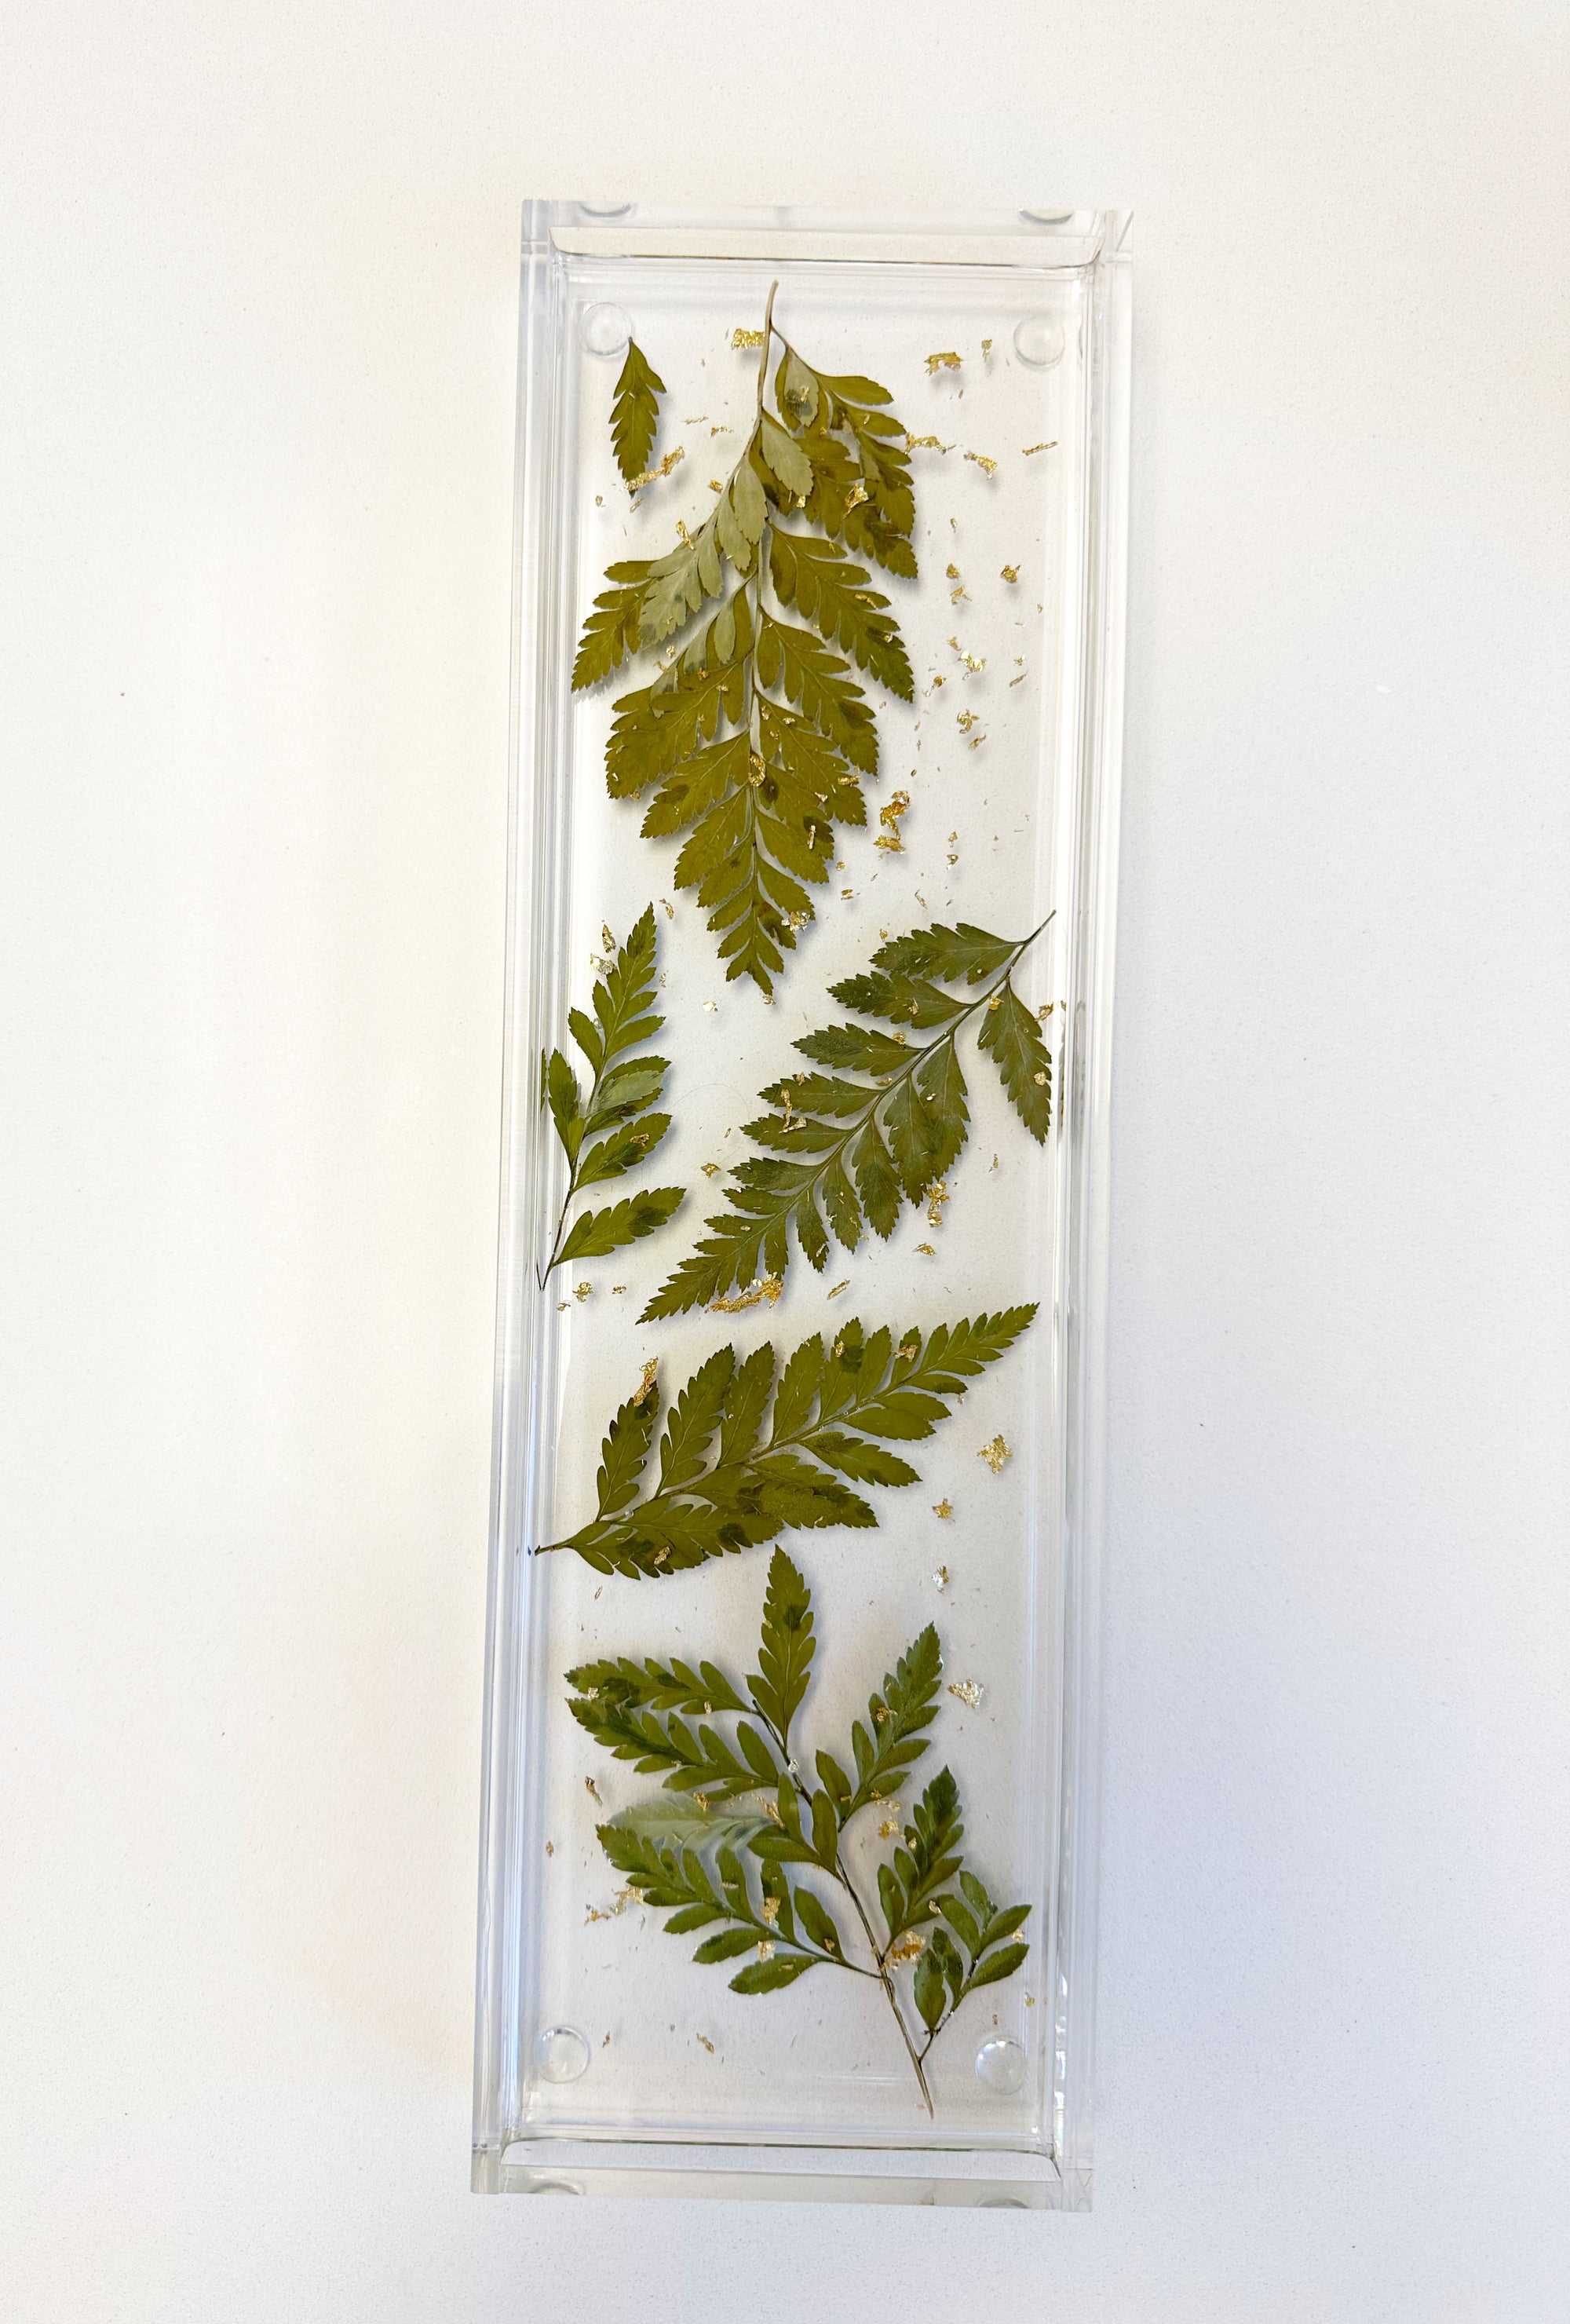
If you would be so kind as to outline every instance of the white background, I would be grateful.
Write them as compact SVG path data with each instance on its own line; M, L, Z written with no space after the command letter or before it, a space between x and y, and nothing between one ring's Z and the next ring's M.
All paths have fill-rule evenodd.
M1559 2324L1570 2306L1570 1524L1567 1524L1566 28L1555 0L913 0L904 9L19 0L0 32L0 2312L20 2322L1112 2319L1112 2324ZM1097 2205L1091 2218L480 2201L466 2192L500 1050L515 314L519 200L528 191L833 204L1114 201L1136 212L1136 450L1118 1030Z

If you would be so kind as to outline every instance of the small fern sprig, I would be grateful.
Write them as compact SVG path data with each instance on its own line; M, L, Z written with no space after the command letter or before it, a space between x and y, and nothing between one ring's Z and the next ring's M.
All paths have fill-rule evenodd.
M896 1026L894 1035L851 1025L834 1026L795 1041L796 1050L833 1074L797 1074L760 1092L764 1101L784 1111L744 1124L744 1134L772 1153L738 1165L724 1193L733 1210L706 1221L711 1232L650 1299L640 1321L659 1319L720 1300L732 1285L785 1275L794 1240L815 1270L824 1268L831 1238L855 1250L867 1223L883 1239L892 1232L903 1203L920 1204L957 1158L969 1136L968 1091L955 1046L959 1033L979 1013L978 1047L992 1056L1014 1108L1034 1139L1044 1143L1051 1121L1051 1064L1034 1017L1013 989L1012 973L1045 922L1019 941L999 937L968 924L923 928L887 942L873 955L871 971L832 986L832 997L858 1013ZM970 1000L941 990L942 984L985 987ZM927 1029L933 1038L913 1045L911 1034Z
M770 1563L757 1669L740 1688L711 1662L602 1660L567 1672L573 1716L595 1741L647 1774L662 1774L664 1794L613 1816L597 1829L605 1855L650 1907L670 1913L666 1932L676 1935L722 1923L695 1949L694 1962L708 1965L755 1955L730 1981L730 1990L750 1996L785 1987L817 1967L836 1967L878 1983L894 2016L930 2116L934 2109L924 2063L932 2047L970 1993L1015 1974L1030 1950L1017 1934L1032 1909L1025 1904L1000 1909L965 1859L958 1784L945 1766L901 1826L895 1793L929 1748L942 1667L938 1632L929 1625L868 1699L867 1721L854 1721L844 1765L822 1749L815 1754L816 1785L802 1772L806 1753L791 1734L807 1692L815 1647L810 1589L787 1554L776 1549ZM846 1854L850 1822L874 1803L892 1809L878 1834L898 1841L876 1870L877 1904L863 1893ZM813 1875L849 1904L862 1934L859 1947L813 1885ZM901 1971L914 1962L908 1998L901 1999ZM762 1809L734 1804L740 1794L763 1797ZM710 1721L735 1720L730 1738Z
M668 1061L659 1056L629 1056L662 1028L665 1019L653 1009L656 932L652 905L647 907L592 993L593 1018L576 1009L569 1011L569 1028L593 1076L586 1098L568 1061L559 1049L541 1056L541 1102L548 1108L571 1172L549 1257L537 1273L541 1287L553 1268L573 1259L602 1256L653 1232L672 1216L684 1197L684 1188L669 1186L643 1190L600 1212L585 1212L567 1230L567 1215L576 1196L588 1186L616 1179L644 1164L670 1129L670 1114L651 1111L662 1093Z
M660 396L666 392L665 383L653 369L634 339L629 339L626 357L615 389L611 418L612 446L622 479L633 490L644 480L656 432Z
M716 1351L684 1385L670 1408L660 1444L658 1482L644 1500L636 1500L653 1448L660 1402L653 1376L618 1409L601 1447L596 1517L548 1549L573 1549L600 1572L656 1579L799 1528L876 1527L877 1513L850 1483L901 1487L920 1481L917 1470L886 1446L930 1436L973 1379L1002 1355L1034 1318L1034 1304L895 1337L886 1326L865 1334L858 1320L848 1321L827 1349L819 1335L802 1342L782 1369L767 1342L739 1364L730 1345Z
M834 825L865 825L868 812L858 776L876 774L879 752L874 715L850 663L903 700L914 694L910 661L887 601L849 552L852 549L909 577L917 570L909 539L915 512L903 428L877 382L816 373L775 327L774 286L765 315L752 430L706 521L662 558L617 562L585 622L572 676L574 690L594 686L631 657L672 639L711 603L719 608L648 686L620 696L607 751L608 789L617 798L655 792L641 825L645 837L682 836L675 884L696 889L730 979L749 975L767 994L813 907L808 890L827 881L835 853ZM776 411L766 407L770 360L776 339L785 346L775 381ZM795 517L824 536L786 528Z

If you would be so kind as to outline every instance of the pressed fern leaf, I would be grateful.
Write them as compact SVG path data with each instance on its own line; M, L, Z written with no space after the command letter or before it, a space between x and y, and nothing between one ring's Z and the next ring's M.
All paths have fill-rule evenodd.
M777 1548L771 1560L750 1707L714 1664L615 1658L569 1671L574 1717L603 1749L664 1780L661 1793L621 1811L597 1828L603 1851L641 1904L667 1914L666 1932L681 1936L709 1929L693 1958L705 1967L755 1957L730 1978L731 1990L748 1996L781 1988L815 1967L839 1967L879 1983L930 2111L932 2104L923 2062L936 2037L970 1991L1013 1974L1030 1950L1017 1936L1030 1907L996 1908L978 1876L966 1865L959 1789L946 1766L930 1782L876 1875L877 1905L864 1896L840 1844L846 1825L866 1807L886 1801L930 1745L926 1730L937 1715L942 1656L935 1628L924 1629L869 1699L868 1723L855 1722L850 1750L860 1776L855 1786L835 1759L819 1750L815 1787L789 1746L789 1730L807 1695L813 1650L811 1591L788 1555ZM798 1411L822 1388L819 1370L797 1351L798 1379L778 1391ZM734 1719L733 1737L710 1723L693 1732L688 1719L700 1709L708 1720ZM897 1977L915 1960L908 1997L902 2000ZM851 1916L836 1918L836 1899L849 1905ZM846 1941L858 1927L866 1943Z
M653 908L649 905L592 992L592 1018L575 1009L568 1012L571 1033L592 1075L586 1097L567 1058L557 1049L541 1059L541 1102L548 1110L569 1166L569 1180L549 1257L537 1274L541 1285L555 1267L577 1257L602 1256L650 1234L668 1220L684 1198L684 1188L666 1186L640 1191L601 1211L583 1213L567 1228L567 1212L583 1189L620 1177L645 1164L670 1127L670 1115L653 1110L662 1092L668 1061L657 1056L629 1056L661 1028L665 1019L654 1010L656 935Z
M918 929L882 945L868 971L831 988L844 1007L897 1028L891 1033L859 1025L837 1025L797 1040L795 1048L823 1072L798 1072L759 1093L777 1111L744 1124L745 1134L767 1152L739 1164L723 1191L731 1210L706 1221L710 1232L651 1298L641 1320L658 1319L721 1299L735 1286L785 1274L794 1246L821 1271L833 1240L854 1250L866 1225L886 1239L904 1204L919 1204L956 1159L967 1140L970 1111L956 1039L972 1018L980 1017L978 1048L994 1059L1007 1095L1033 1138L1044 1143L1051 1121L1051 1064L1035 1019L1014 990L1012 973L1040 930L1014 941L964 923Z
M659 398L666 392L665 383L653 369L634 339L629 339L625 361L616 386L611 416L612 444L620 472L629 487L635 485L647 471L657 426Z
M888 601L849 552L861 551L904 576L917 570L908 541L915 513L901 423L886 410L888 392L872 382L818 375L785 344L771 413L765 395L775 331L770 292L751 433L702 525L661 558L616 562L584 624L572 678L575 690L595 685L629 660L677 636L713 603L719 607L648 685L619 696L606 754L611 796L631 798L658 786L641 826L646 838L681 837L674 881L695 891L730 978L749 977L767 993L814 908L812 892L830 877L837 825L865 825L867 809L858 777L876 774L879 752L874 712L853 667L901 699L913 699L912 668Z
M730 1346L719 1349L685 1384L669 1409L659 1445L657 1479L641 1500L633 1498L646 1477L653 1449L656 1391L639 1389L616 1414L602 1446L596 1517L547 1548L574 1550L599 1571L654 1579L803 1527L874 1527L878 1518L854 1485L904 1486L919 1481L918 1471L888 1446L929 1437L972 1379L1000 1357L1034 1318L1030 1305L921 1331L864 1330L851 1319L826 1349L822 1336L804 1341L781 1370L767 1342L739 1365ZM781 1604L752 1694L756 1709L785 1730L810 1660L810 1635L795 1636L788 1606Z

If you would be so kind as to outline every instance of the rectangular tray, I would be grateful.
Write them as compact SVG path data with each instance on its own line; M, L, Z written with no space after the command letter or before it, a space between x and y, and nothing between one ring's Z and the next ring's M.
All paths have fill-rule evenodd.
M537 201L524 214L507 1024L476 2054L475 2189L1073 2207L1089 2202L1096 1835L1096 1604L1100 1545L1108 1093L1126 521L1130 267L1125 218L1095 210L916 219L775 211L692 214ZM730 1171L761 1149L742 1132L817 1071L792 1045L823 1027L878 1021L829 992L909 931L965 923L1029 945L1009 973L1022 1007L982 1005L955 1034L969 1135L935 1188L815 1269L794 1236L712 1302L651 1322L642 1310L727 1204ZM887 1325L895 1363L931 1365L934 1328L1033 1303L1035 1318L959 1393L939 1392L932 1434L882 1440L920 1481L865 1484L816 1463L866 1504L858 1523L805 1526L685 1567L669 1542L710 1541L717 1518L611 1513L583 1546L611 1545L647 1578L556 1548L595 1521L602 1436L620 1407L624 1445L719 1349L785 1356L815 1335L831 1370ZM705 900L676 877L686 834L640 835L650 798L609 795L605 755L616 704L697 639L676 680L639 714L656 755L710 683L742 724L747 777L702 843L730 881L749 818L779 807L820 725L868 755L849 678L876 721L877 771L859 770L867 823L835 825L827 879L806 882L798 859L741 927L768 986L728 971ZM745 1694L771 1573L788 1597L793 1572L810 1590L816 1660L785 1745L785 1790L666 1789L570 1715L566 1672L619 1658L713 1663ZM630 1173L574 1201L569 1219L656 1185L686 1189L679 1210L643 1239L546 1273L569 1176L541 1065L556 1049L592 1080L568 1031L652 903L666 1133ZM829 1958L775 1990L732 1991L738 1972L796 1958L761 1884L794 1801L809 1833L824 1749L858 1782L853 1724L874 1748L900 1719L884 1681L930 1624L941 1646L923 1753L823 1844L859 1902L822 1865L783 1870L834 1915ZM572 687L577 641L618 560L660 558L712 519L767 521L767 580L721 567L717 583L747 601L716 636L717 595L595 685ZM915 1806L945 1765L959 1785L966 1868L997 1904L1028 1904L1024 1964L968 1993L914 2070L946 1947L963 1971L976 1897L951 1875L890 1959L877 1866L911 1864ZM729 1836L746 1886L735 1958L694 1964L694 1948L731 1923L672 1937L647 1879L612 1866L596 1831L633 1808L691 1843L710 1882ZM630 492L613 456L611 418L630 335L665 387L647 481ZM840 662L819 712L796 628L817 573ZM744 1748L703 1674L685 1711L683 1748ZM803 1509L776 1476L723 1508L733 1537ZM879 591L909 652L912 698L861 595L835 632L830 589ZM982 1038L1025 1042L1027 1023L1051 1052L1045 1083L1020 1064L1018 1111ZM914 578L875 559L904 559L895 449L911 462ZM1002 971L948 982L951 945L929 980L969 1009ZM592 1723L629 1710L601 1676L576 1691ZM863 570L849 582L815 520L826 508ZM944 1038L918 995L902 1050ZM776 425L750 458L760 392Z

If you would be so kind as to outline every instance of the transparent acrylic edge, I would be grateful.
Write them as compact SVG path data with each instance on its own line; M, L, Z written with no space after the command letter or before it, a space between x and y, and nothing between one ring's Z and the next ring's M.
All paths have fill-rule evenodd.
M1094 284L1084 454L1087 473L1075 925L1065 1084L1071 1093L1069 1251L1070 1356L1065 1365L1064 1440L1073 1463L1065 1499L1060 1784L1057 1806L1052 2156L1036 2175L991 2179L928 2171L868 2172L848 2153L824 2172L803 2155L790 2170L767 2144L727 2146L712 2160L692 2149L675 2168L633 2141L604 2143L605 2163L538 2153L522 2166L507 2154L520 2038L515 2009L523 1885L517 1874L518 1812L526 1767L517 1747L528 1575L522 1558L523 1434L546 1399L522 1397L521 1293L528 1213L521 1195L540 1166L526 1062L540 1044L556 986L554 909L520 911L544 901L537 872L553 862L550 704L541 696L542 540L553 515L550 408L561 317L552 308L549 268L555 231L589 215L583 204L533 199L524 205L517 415L506 947L497 1315L482 1785L472 2185L474 2191L836 2200L1088 2210L1092 2194L1100 1705L1099 1599L1105 1519L1105 1387L1109 1205L1109 1116L1125 621L1131 381L1131 242L1126 213L1064 211L1033 222L1037 250L1059 236ZM865 221L804 212L730 212L723 219L741 231L788 219L853 235ZM990 220L943 222L956 239Z

